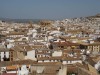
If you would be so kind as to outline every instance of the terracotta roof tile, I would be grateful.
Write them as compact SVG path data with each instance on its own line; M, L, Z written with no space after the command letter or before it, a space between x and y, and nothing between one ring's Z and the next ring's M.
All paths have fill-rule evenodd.
M67 41L65 42L55 42L52 44L56 44L58 46L79 46L79 44L78 43L74 43Z
M1 75L18 75L15 73L4 73Z
M16 70L17 68L17 66L13 66L15 65L11 66L7 66L6 69L9 70Z

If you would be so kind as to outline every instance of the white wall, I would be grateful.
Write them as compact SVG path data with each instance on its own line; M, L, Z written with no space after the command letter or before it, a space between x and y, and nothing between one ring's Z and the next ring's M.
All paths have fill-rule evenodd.
M4 53L5 52L1 52L1 61L3 61Z
M67 73L67 67L65 66L63 66L59 71L57 75L66 75Z
M7 71L7 73L16 73L16 71Z
M13 44L8 44L7 47L8 49L14 46Z
M67 64L67 62L65 61L63 61L63 64Z
M4 56L4 52L1 52L1 59L0 57L1 61L3 61ZM6 58L9 58L9 52L5 52L6 56Z
M27 69L26 65L22 65L21 70L18 70L18 75L28 75L29 74L29 70Z
M100 70L100 61L99 61L94 65L96 66L94 66L96 70Z
M37 61L40 62L44 62L42 61Z
M53 58L54 57L58 56L62 56L62 51L54 51L54 53L52 53Z
M44 60L44 62L51 62L48 60Z
M26 59L36 60L35 55L35 50L32 50L27 52L27 56L25 56L25 60Z
M6 58L9 58L9 52L6 52Z
M73 64L78 62L81 63L83 62L81 60L77 60L75 61L63 61L62 64Z
M77 63L77 62L82 63L82 61L80 60L76 60L78 61L72 61L72 64Z

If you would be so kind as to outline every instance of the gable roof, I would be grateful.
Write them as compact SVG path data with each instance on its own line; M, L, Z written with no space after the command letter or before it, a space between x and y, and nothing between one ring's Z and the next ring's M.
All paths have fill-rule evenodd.
M10 50L6 48L2 45L0 45L0 52L5 52Z
M0 63L0 67L8 66L15 65L24 65L35 64L36 62L37 61L29 60L20 60L18 61L1 61Z

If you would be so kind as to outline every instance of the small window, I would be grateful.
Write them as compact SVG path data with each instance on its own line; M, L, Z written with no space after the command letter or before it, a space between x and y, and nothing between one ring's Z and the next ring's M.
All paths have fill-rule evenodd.
M13 57L13 54L11 54L11 57Z
M40 57L40 55L37 56Z
M27 52L25 50L24 55L27 56Z
M13 58L11 58L11 61L13 61Z
M64 46L61 46L61 48L64 48Z
M11 51L10 53L12 56L13 52L13 51Z

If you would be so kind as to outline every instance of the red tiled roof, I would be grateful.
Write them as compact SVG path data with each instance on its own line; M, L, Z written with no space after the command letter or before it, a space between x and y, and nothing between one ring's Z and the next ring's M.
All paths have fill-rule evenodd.
M78 46L79 44L78 43L74 43L67 41L65 42L55 42L52 44L56 44L58 46Z
M1 75L18 75L15 73L4 73Z
M37 58L37 60L61 60L63 58L61 57L39 57L41 58Z
M12 66L7 66L6 69L9 70L16 70L17 68L18 67L14 65Z
M75 59L74 55L73 57L68 56L66 57L62 56L64 57L43 57L37 58L38 61L47 60L57 60L70 61L81 60L81 58L79 56L78 58L79 54Z
M68 56L69 57L63 57L62 60L69 61L81 60L81 58L77 57L76 58Z
M15 65L27 65L32 64L36 64L38 62L31 60L21 60L19 61L4 61L0 62L0 67L8 66Z
M67 73L77 73L78 69L78 68L73 65L68 65L67 68Z

